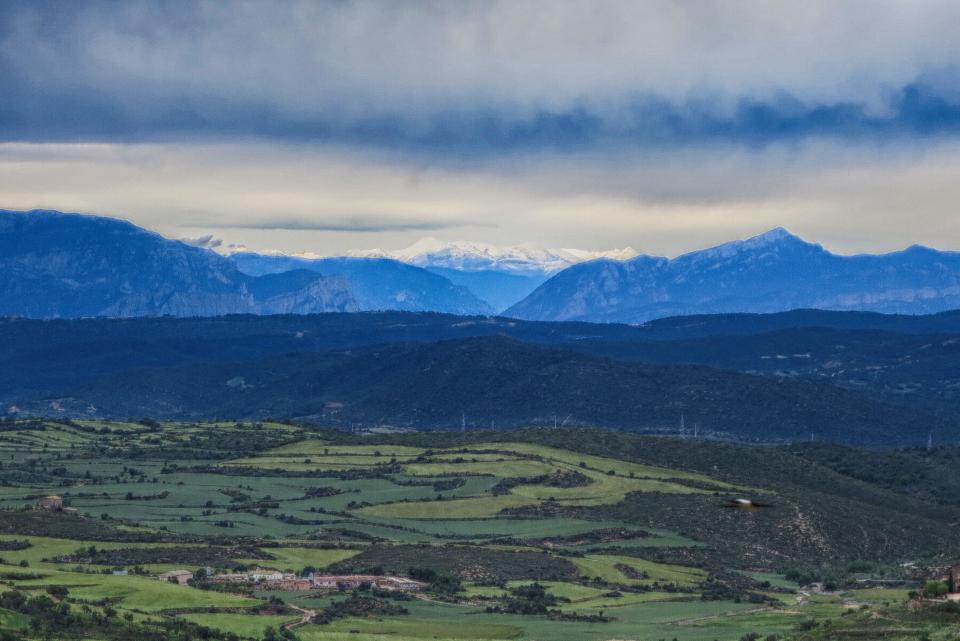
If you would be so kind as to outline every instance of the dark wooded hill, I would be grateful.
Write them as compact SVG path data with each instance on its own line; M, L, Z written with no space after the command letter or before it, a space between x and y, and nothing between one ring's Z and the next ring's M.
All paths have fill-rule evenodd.
M669 319L643 326L526 322L509 319L392 312L385 313L36 321L0 320L0 400L8 413L178 417L191 418L309 417L336 425L396 425L423 429L458 428L465 413L468 427L543 425L592 425L631 430L677 430L682 414L688 429L730 438L763 440L833 439L851 443L922 443L932 431L938 442L953 439L958 430L960 313L915 317L854 313L799 311L768 316L746 315Z

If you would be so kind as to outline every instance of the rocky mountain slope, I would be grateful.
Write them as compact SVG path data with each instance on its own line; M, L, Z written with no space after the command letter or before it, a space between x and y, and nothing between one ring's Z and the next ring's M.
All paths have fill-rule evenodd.
M890 254L839 256L779 228L752 238L672 258L642 256L626 261L600 260L574 265L553 277L504 313L509 316L534 320L574 320L636 323L667 316L739 312L769 313L801 308L872 311L911 314L936 312L960 307L960 253L939 251L918 246Z
M264 278L251 277L239 271L229 260L210 251L170 240L124 221L108 218L47 211L20 212L0 210L0 315L48 318L162 316L209 316L236 313L274 314L356 310L356 302L345 281L306 271L292 272Z
M499 246L487 243L461 241L445 242L431 238L425 238L404 249L393 251L385 251L380 249L351 251L349 255L388 258L418 266L443 276L452 282L467 288L490 305L496 311L502 311L529 295L552 274L582 262L602 258L625 260L636 256L637 252L630 247L605 251L593 251L567 248L557 249L544 249L532 244L509 246Z
M347 282L361 310L433 311L457 314L484 314L494 312L493 308L475 295L467 288L453 283L444 277L419 267L387 258L342 257L313 259L279 255L267 255L244 252L233 254L229 257L242 272L255 276L278 274L292 270L307 270L341 278Z

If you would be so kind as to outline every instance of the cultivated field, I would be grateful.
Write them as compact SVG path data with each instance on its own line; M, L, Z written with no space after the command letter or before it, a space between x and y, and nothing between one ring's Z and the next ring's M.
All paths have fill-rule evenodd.
M103 624L88 623L90 638L120 639L123 626L161 626L180 621L198 625L176 633L255 639L286 634L308 641L418 641L422 639L598 641L608 639L738 640L746 634L790 635L809 623L835 618L850 610L844 603L902 606L906 590L874 589L810 595L784 576L782 557L756 558L743 567L717 566L718 541L622 516L624 500L644 499L673 512L676 505L705 506L720 518L732 518L724 506L732 497L751 496L778 502L777 491L667 464L661 466L578 452L534 442L484 441L434 448L387 442L391 437L358 437L277 424L173 424L81 421L69 422L6 423L0 435L0 559L0 590L50 598ZM295 576L351 573L424 576L430 587L408 596L314 587L300 591L252 584L215 588L200 579L185 586L157 579L162 571L185 570L199 575L244 572L259 565ZM33 639L45 638L26 612L0 607L0 628ZM34 509L40 497L57 494L75 514ZM300 621L307 612L315 620L286 632L284 626ZM745 529L764 515L741 514Z

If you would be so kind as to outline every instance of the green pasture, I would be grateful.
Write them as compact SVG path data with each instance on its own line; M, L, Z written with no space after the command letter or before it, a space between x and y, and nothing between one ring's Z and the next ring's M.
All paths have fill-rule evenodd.
M297 572L308 565L320 569L352 557L359 554L360 550L346 549L329 549L298 547L284 547L274 548L270 547L263 550L276 559L262 562L283 569L291 569Z
M669 583L674 583L678 585L695 585L706 579L706 572L695 568L657 563L634 557L610 555L588 555L581 557L570 557L570 561L576 565L581 574L585 577L590 578L598 577L610 583L631 584L646 584L654 582ZM627 566L637 572L649 575L647 579L631 579L616 566Z
M108 599L117 601L117 607L145 612L159 612L168 609L206 607L250 607L260 602L248 597L227 593L205 591L184 585L179 585L159 580L155 577L117 576L106 574L91 574L63 571L41 571L41 578L14 581L15 586L25 588L44 588L55 585L67 587L72 598L89 601Z
M229 613L192 613L183 615L179 618L211 628L247 637L260 638L263 634L265 627L271 627L278 628L285 624L300 619L299 614L283 616L275 615L256 615Z
M51 559L57 556L70 554L82 548L94 545L99 549L148 548L154 548L159 546L172 547L178 544L163 544L155 543L80 541L61 538L42 537L23 535L0 535L0 541L28 541L32 547L21 550L0 551L0 556L9 566L25 561L32 567L40 565L44 566L62 568L76 564L57 564L43 561L43 559Z
M483 608L427 602L413 602L405 605L410 611L410 616L382 619L346 619L327 625L312 625L297 629L298 636L305 641L419 641L423 639L448 639L452 641L529 640L572 641L605 641L611 639L676 639L680 641L736 641L746 633L774 631L774 623L747 614L756 606L726 602L693 600L689 601L654 601L621 607L604 613L615 618L605 624L551 620L544 617L484 613Z
M767 581L771 586L789 589L797 589L799 586L795 583L786 579L783 575L769 572L745 572L748 576L759 581Z
M505 509L536 504L535 500L509 494L498 496L487 496L439 501L418 501L391 503L369 506L356 511L366 517L404 519L454 519L458 518L471 519L493 517Z
M29 618L25 615L0 608L0 630L19 630L27 628L29 624Z
M906 588L869 588L851 590L846 594L850 598L858 602L864 602L877 604L884 603L905 603L909 598L908 594L910 590Z

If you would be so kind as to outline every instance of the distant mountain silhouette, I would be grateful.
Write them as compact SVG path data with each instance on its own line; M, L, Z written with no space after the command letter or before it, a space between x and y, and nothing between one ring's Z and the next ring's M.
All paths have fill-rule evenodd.
M489 304L496 312L501 312L527 296L547 279L547 275L534 273L528 274L492 270L464 271L451 268L435 267L426 267L427 270L440 275L454 283L467 288Z
M871 311L908 314L931 313L960 307L960 253L939 251L918 246L890 254L839 256L779 228L756 237L682 255L674 259L644 256L625 261L599 260L574 265L549 279L523 300L506 311L505 315L530 320L571 320L637 323L668 316L740 312L769 313L801 308Z
M427 269L469 289L499 313L524 298L551 275L580 262L601 258L623 260L638 255L632 248L597 251L574 249L544 249L532 244L501 246L486 243L462 241L446 242L431 238L423 238L407 248L389 252L381 249L353 250L348 255L355 256L390 258Z
M289 256L275 256L242 251L229 257L241 271L254 276L279 273L297 269L314 271L325 275L339 277L347 281L360 310L434 311L457 314L484 314L494 312L493 308L473 294L468 288L454 284L445 277L419 267L388 258L342 257L312 259Z
M432 311L462 315L489 315L507 307L504 316L529 320L640 323L665 317L710 314L782 312L801 308L868 311L899 314L925 314L960 308L960 254L916 246L884 255L839 256L778 228L756 237L669 259L645 256L622 260L631 250L595 253L613 257L586 260L593 254L576 250L537 250L527 247L502 248L472 243L450 243L401 257L355 257L310 258L242 252L228 257L153 233L118 219L38 210L26 212L0 210L0 314L40 318L172 316L215 316L237 313L265 314L368 310ZM550 276L546 268L585 259Z
M168 239L118 219L40 210L24 212L0 210L0 315L47 318L160 316L209 316L236 313L274 314L357 310L357 305L345 281L301 270L259 279L242 273L229 260L213 252Z

